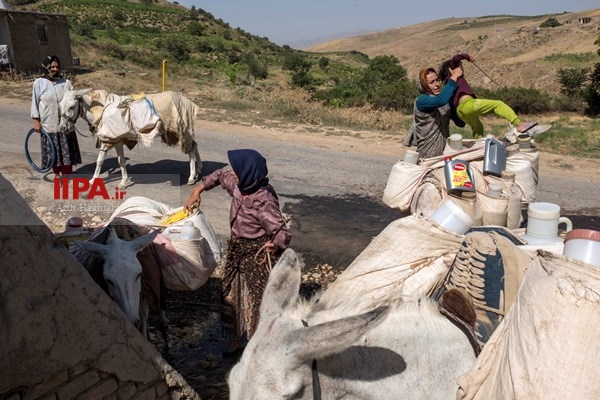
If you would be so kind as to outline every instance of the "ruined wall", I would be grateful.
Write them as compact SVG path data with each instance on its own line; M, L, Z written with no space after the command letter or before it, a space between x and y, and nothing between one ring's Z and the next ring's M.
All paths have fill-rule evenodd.
M199 399L198 395L141 335L110 299L91 279L85 270L67 250L57 242L49 228L37 217L10 183L0 174L0 400L133 399Z
M3 11L7 16L8 26L10 34L10 49L13 66L17 70L23 72L40 72L40 66L44 56L56 54L61 61L61 70L67 70L72 67L72 56L69 31L66 15L57 14L46 14L30 12L10 11ZM38 32L38 26L45 31L46 41L41 41Z

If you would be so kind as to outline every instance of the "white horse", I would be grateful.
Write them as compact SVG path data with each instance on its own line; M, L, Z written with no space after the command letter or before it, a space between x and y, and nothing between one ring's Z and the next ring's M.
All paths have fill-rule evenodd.
M123 145L127 145L131 149L143 135L151 142L151 138L160 137L163 142L170 146L180 145L182 151L189 156L190 173L187 184L192 186L197 180L201 171L202 163L194 137L194 122L198 106L181 93L168 91L154 94L147 94L142 101L149 100L151 104L150 110L154 109L156 113L143 130L138 130L131 121L134 117L124 110L133 101L129 96L123 96L109 95L107 91L101 90L82 89L67 91L59 104L60 120L59 131L72 131L78 118L82 117L88 124L91 133L97 133L101 145L96 164L96 168L92 180L100 175L102 165L108 150L115 147L122 176L118 189L123 189L133 183L127 175ZM105 113L107 107L114 111ZM121 100L111 104L114 99Z
M293 250L287 249L272 271L261 303L259 324L256 332L246 347L238 364L232 368L228 381L231 400L294 399L371 399L375 400L400 399L450 399L456 396L458 376L467 371L475 359L475 354L466 336L437 310L436 305L430 300L380 307L372 311L356 315L350 307L329 309L325 303L301 301L298 294L300 284L301 264Z
M139 236L139 227L130 221L120 218L116 218L108 226L94 234L88 242L75 241L75 245L70 248L73 255L79 260L99 286L105 291L143 335L148 339L148 317L151 305L157 305L161 301L153 291L152 275L161 273L159 267L152 262L152 257L150 253L144 257L139 253L149 246L160 231L156 230L145 235ZM164 308L159 308L159 320L161 332L165 343L165 349L168 349L167 336L166 330L168 322ZM136 237L131 240L121 240L118 235ZM140 261L141 257L144 261L144 266ZM113 226L120 232L115 232Z

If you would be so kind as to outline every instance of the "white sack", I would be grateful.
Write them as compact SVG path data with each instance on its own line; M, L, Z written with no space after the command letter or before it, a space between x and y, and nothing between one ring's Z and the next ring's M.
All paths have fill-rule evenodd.
M433 291L447 273L462 242L463 237L440 227L435 223L424 218L410 215L392 222L374 239L322 294L321 301L331 306L350 301L361 309L368 310L377 305L403 300L409 297L420 298Z
M416 164L406 163L403 161L399 161L392 167L382 198L383 203L392 208L396 208L401 211L405 211L409 209L414 195L426 173L428 172L428 168Z
M576 399L600 399L600 380L598 374L597 358L600 353L600 268L556 254L540 250L526 272L515 302L505 318L488 341L472 369L459 378L458 399L506 399L525 400L536 399L553 400Z
M202 238L197 240L171 240L166 236L161 235L154 240L160 260L166 287L173 290L196 290L204 284L214 271L221 258L222 251L220 242L216 233L203 213L199 210L182 220L169 226L175 228L181 226L187 221L192 221L195 227L199 229ZM177 213L183 207L173 208L159 202L140 196L133 196L124 201L111 215L111 220L117 217L125 218L141 226L161 227L161 220L166 216Z

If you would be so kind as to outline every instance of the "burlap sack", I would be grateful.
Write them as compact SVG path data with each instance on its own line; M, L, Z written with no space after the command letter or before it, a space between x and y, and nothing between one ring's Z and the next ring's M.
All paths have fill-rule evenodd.
M391 208L395 208L401 211L405 211L409 209L412 201L413 195L429 169L421 165L406 163L403 161L399 161L392 167L382 198L383 203Z
M322 295L320 301L332 306L349 299L348 294L352 294L351 298L352 304L356 304L357 310L370 310L376 305L413 298L421 298L432 292L441 282L446 275L464 236L440 228L436 223L418 216L411 215L392 222L379 234L337 278Z
M487 343L471 370L459 377L457 399L474 399L478 400L501 399L531 400L598 399L600 395L597 358L600 353L600 268L553 253L540 250L526 272L515 302L505 318Z

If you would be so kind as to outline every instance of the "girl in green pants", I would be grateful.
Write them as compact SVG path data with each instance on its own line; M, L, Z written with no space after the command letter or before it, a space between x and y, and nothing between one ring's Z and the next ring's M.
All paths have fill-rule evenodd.
M513 109L500 100L481 99L476 96L463 75L457 80L458 86L450 102L451 110L458 117L471 127L473 138L479 138L484 136L484 128L478 116L493 112L498 116L505 119L515 127L519 133L523 133L535 126L537 122L521 122ZM449 68L462 67L462 60L473 62L474 58L467 54L457 54L451 59L443 63L438 74L445 83L449 78Z

